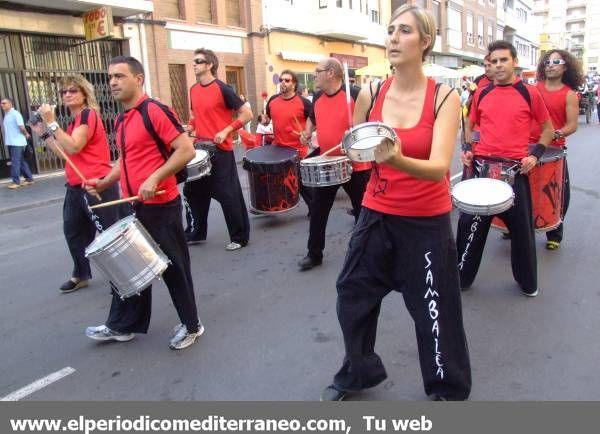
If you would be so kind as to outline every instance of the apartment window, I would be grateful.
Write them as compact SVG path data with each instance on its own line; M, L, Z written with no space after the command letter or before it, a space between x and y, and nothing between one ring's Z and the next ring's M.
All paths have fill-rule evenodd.
M343 4L342 6L342 0L336 0L336 5L338 8L342 8Z
M472 12L468 11L467 10L466 16L466 20L467 40L467 44L473 46L474 46L474 17Z
M462 16L461 12L449 6L447 10L448 30L448 43L450 47L461 49L463 48L462 31Z
M195 0L196 18L196 22L207 23L213 23L212 8L212 0Z
M487 41L488 45L492 43L494 41L493 36L493 26L492 24L488 24L487 31Z
M480 48L484 48L484 19L482 16L478 16L478 47Z
M436 22L436 33L440 36L441 20L441 11L440 2L434 0L432 3L432 11L434 18Z
M320 9L327 8L328 4L328 1L326 0L319 0L319 7Z
M240 0L226 0L226 23L228 26L241 27L241 9ZM291 0L289 4L293 4Z
M353 9L353 4L352 0L348 0L348 5L349 9Z
M182 19L181 15L180 0L163 0L160 5L160 8L162 16L167 18L171 18Z
M379 12L375 10L372 10L371 13L371 21L375 23L379 24Z

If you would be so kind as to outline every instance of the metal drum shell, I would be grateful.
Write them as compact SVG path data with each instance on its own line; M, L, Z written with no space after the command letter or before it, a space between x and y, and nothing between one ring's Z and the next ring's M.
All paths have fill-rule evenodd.
M352 172L352 163L346 156L317 156L315 157L307 158L300 161L300 173L303 184L310 187L322 187L342 184L350 180Z
M394 141L398 138L395 131L390 127L380 122L367 122L358 125L350 129L344 136L342 142L342 147L350 160L357 162L370 162L375 161L374 150L384 137ZM367 142L368 146L358 148L354 145Z
M453 204L461 211L467 214L478 215L483 215L487 216L499 214L511 208L514 204L514 193L511 186L503 181L487 178L474 178L459 182L452 187L451 195ZM481 184L480 187L487 186L485 187L493 186L498 189L503 189L506 197L497 202L479 203L474 203L475 201L468 202L464 196L462 190L475 187L477 183Z
M135 216L129 216L117 222L97 237L85 250L85 254L90 260L112 283L121 298L125 298L138 294L148 286L154 280L160 277L167 268L170 262L168 258ZM101 244L102 237L112 237L110 241Z
M209 152L205 150L201 149L196 149L196 157L187 164L188 177L186 182L192 182L206 176L209 176L211 173L212 166Z

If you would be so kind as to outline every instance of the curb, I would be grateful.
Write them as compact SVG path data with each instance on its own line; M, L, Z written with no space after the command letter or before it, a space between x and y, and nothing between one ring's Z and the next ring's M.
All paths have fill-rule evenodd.
M31 203L3 209L0 209L0 215L3 215L21 211L35 208L47 205L56 203L61 202L64 198L62 195L61 197L48 199Z

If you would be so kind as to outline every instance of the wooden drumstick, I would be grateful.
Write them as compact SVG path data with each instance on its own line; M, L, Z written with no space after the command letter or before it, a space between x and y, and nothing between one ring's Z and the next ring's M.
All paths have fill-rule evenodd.
M342 147L342 143L339 144L331 148L325 152L319 155L320 156L325 156Z
M90 209L94 209L106 207L120 204L133 201L137 201L140 200L139 196L132 196L130 197L124 198L107 202L95 205L90 207ZM167 191L163 190L160 190L155 193L157 196L165 193Z
M84 184L87 184L87 180L81 172L72 161L69 157L63 150L60 144L56 143L54 147L66 162L76 173L80 178ZM100 201L102 200L101 196L97 193L94 196Z

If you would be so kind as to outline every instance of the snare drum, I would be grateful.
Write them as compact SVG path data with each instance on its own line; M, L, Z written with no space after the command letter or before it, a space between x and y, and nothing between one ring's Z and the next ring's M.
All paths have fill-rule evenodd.
M367 122L358 125L350 129L343 138L342 142L342 146L349 159L356 162L368 162L375 161L374 150L381 140L385 138L395 141L397 137L395 131L390 127L380 122Z
M537 232L546 232L554 229L558 227L562 221L562 210L565 181L565 163L566 151L561 148L549 146L545 151L538 163L528 174L529 182L531 193L534 227ZM507 232L506 226L502 220L495 218L492 222L493 227L502 231ZM530 145L530 153L533 149L534 145Z
M348 158L344 156L317 156L315 157L307 158L300 161L300 173L303 184L310 187L322 187L342 184L350 180L352 172L352 164Z
M207 152L208 152L210 158L212 158L216 152L217 146L214 142L206 140L200 140L193 143L196 150L203 150Z
M514 203L514 193L512 187L508 184L500 180L488 178L473 178L459 182L452 187L452 200L455 206L463 212L468 214L489 216L502 213L510 208Z
M212 167L210 157L208 152L204 150L196 150L196 155L187 165L188 177L186 182L191 182L206 176L210 175Z
M123 298L138 294L148 286L155 279L159 278L169 265L170 261L139 221L132 215L120 220L98 235L94 241L86 248L85 255L113 284L118 294Z
M275 214L291 210L297 206L299 202L298 154L295 149L277 146L262 146L247 151L243 159L243 168L247 171L250 191L250 211L259 214Z

